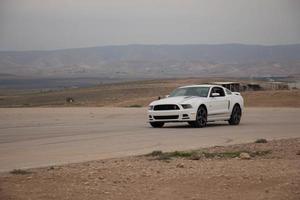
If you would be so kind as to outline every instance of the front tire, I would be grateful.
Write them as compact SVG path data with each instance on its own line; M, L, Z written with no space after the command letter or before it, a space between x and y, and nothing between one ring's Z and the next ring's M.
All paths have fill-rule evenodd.
M160 128L164 126L164 122L150 122L150 125L154 128Z
M237 104L236 104L233 109L232 112L231 116L228 122L231 125L238 125L240 122L242 114L242 111L239 105Z
M197 128L202 128L206 126L207 124L207 111L205 107L203 106L201 106L198 110L197 112L196 121L190 122L189 123L192 127Z

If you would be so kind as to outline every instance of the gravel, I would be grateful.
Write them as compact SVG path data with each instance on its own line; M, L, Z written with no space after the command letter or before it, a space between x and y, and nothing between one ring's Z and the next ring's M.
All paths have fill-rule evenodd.
M95 200L108 199L115 200L162 199L166 200L183 199L197 200L229 199L234 200L267 199L278 200L276 199L300 200L300 155L298 155L300 148L300 138L295 139L276 140L266 143L253 143L228 146L220 146L202 149L207 152L230 152L235 151L248 152L271 151L269 153L247 159L222 157L210 158L200 156L196 159L180 158L173 158L169 160L159 160L146 156L141 156L102 160L42 168L28 169L28 173L15 174L5 173L0 173L0 199L31 199L36 200L65 199L80 200L84 199Z

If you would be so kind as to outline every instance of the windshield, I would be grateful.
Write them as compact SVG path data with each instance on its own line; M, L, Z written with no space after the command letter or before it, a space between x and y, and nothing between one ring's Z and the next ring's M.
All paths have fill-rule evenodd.
M184 96L194 96L203 97L207 97L209 92L209 87L187 87L185 88L179 88L173 91L169 96L169 97Z

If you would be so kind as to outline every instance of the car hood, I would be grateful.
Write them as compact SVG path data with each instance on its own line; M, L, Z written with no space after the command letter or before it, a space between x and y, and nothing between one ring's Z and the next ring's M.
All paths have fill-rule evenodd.
M150 105L154 105L167 104L192 104L195 100L199 101L199 99L203 99L203 97L191 96L179 96L177 97L170 97L159 100L157 100L151 103Z

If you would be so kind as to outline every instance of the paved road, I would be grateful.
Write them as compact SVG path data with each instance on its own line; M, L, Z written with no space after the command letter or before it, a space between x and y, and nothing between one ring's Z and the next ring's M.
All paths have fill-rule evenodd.
M5 171L17 168L24 168L44 166L74 162L141 154L150 152L153 150L184 150L216 145L227 145L236 143L251 142L258 138L274 139L296 137L300 137L300 109L292 108L250 108L246 109L242 122L239 126L230 126L225 123L212 124L208 127L203 129L195 129L183 124L171 124L164 128L158 129L150 128L146 121L146 112L145 108L0 108L0 171Z

